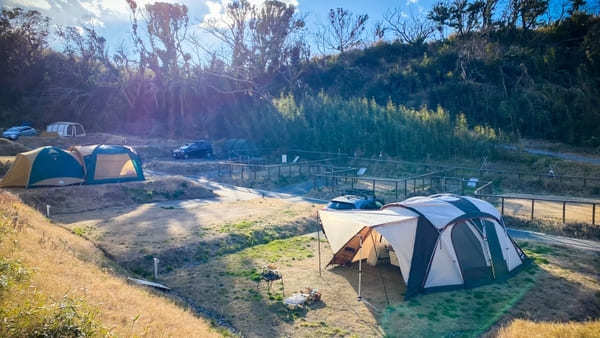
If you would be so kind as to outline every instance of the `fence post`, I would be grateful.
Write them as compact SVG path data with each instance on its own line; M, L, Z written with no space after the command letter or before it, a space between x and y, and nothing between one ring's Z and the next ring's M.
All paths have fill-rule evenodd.
M464 181L461 177L460 181L461 185L461 195L464 195L465 193Z
M372 183L373 196L375 196L375 190L376 180L373 180Z
M354 190L354 178L351 178L351 190Z
M505 201L504 197L502 197L501 202L501 214L503 218L504 215L504 199Z
M395 200L398 201L398 181L395 181Z
M244 166L242 166L241 169L241 181L244 181Z
M407 181L408 180L404 179L404 198L408 197L407 196Z
M413 181L413 193L417 192L416 191L416 178L414 178Z
M254 181L258 180L257 179L257 171L258 171L257 167L253 167L255 168L254 173Z
M278 180L280 180L281 176L281 165L278 165Z
M566 201L563 201L562 217L563 223L564 224L566 224L565 218L566 210Z
M532 199L531 208L531 220L535 219L534 218L534 211L535 203L535 199Z
M595 225L595 219L596 209L596 205L594 202L593 207L592 221L592 225Z

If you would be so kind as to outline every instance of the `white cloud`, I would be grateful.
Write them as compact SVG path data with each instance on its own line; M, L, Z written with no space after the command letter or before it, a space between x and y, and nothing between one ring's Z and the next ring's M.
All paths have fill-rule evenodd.
M19 3L24 7L30 7L35 9L48 10L52 7L51 6L46 0L19 0L18 3Z
M205 3L208 9L208 13L204 15L201 25L210 22L214 22L218 24L220 22L224 22L226 19L224 13L226 6L232 2L231 0L207 0ZM249 3L257 7L260 7L264 4L265 0L248 0ZM280 0L289 5L293 5L297 7L299 3L298 0Z

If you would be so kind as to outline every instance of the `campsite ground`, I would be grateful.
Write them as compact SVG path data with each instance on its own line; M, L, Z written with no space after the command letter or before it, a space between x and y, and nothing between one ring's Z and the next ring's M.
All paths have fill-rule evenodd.
M318 271L315 214L319 207L308 201L263 197L238 188L223 189L213 184L214 195L199 187L194 180L183 177L152 177L150 181L113 185L14 190L25 202L41 210L47 203L52 205L53 221L95 244L130 275L152 279L152 257L160 258L160 281L173 288L171 296L181 299L198 314L229 325L247 336L427 336L520 335L524 326L542 332L553 322L578 323L593 319L596 326L600 315L600 258L596 252L562 247L534 241L519 241L534 263L508 281L474 289L422 295L408 301L403 301L404 283L398 270L392 266L364 267L363 302L357 302L357 266L323 268L321 276ZM214 177L214 170L199 171L200 161L170 161L169 149L180 142L122 138L107 134L92 134L85 143L132 143L136 145L148 168L198 176ZM585 225L585 232L542 217L535 223L523 221L529 214L527 204L507 202L505 206L511 225L557 233L597 239L598 230ZM563 174L597 174L599 169L588 165L526 155L506 155L506 159L495 163L497 168L511 169L511 163L519 163L514 169L540 171L553 164ZM323 295L323 302L302 310L290 311L283 307L280 299L306 287L317 288ZM256 278L264 265L273 265L283 274L285 289L276 281L269 292L264 284L257 288ZM414 169L402 166L372 165L368 172L390 177L401 172L411 173ZM527 181L520 188L535 187L544 191L577 191L576 183L563 189L554 183ZM23 138L26 147L48 144L66 146L82 140L58 139ZM559 217L563 209L551 203L536 204L536 214ZM568 216L585 222L591 215L583 205L568 208ZM290 178L256 186L264 188L288 188L299 183ZM324 240L321 244L323 267L332 255ZM503 177L504 192L519 186L519 182ZM478 166L477 160L461 160L464 166ZM0 163L9 161L10 157L1 157ZM8 144L11 150L23 145Z
M383 336L448 335L471 336L484 333L495 334L502 325L510 325L513 319L532 321L582 321L600 317L600 257L595 253L525 241L519 242L533 259L533 264L508 281L471 290L463 290L423 295L409 301L403 301L404 283L398 270L391 266L364 266L363 289L364 302L357 302L357 265L324 268L319 276L314 216L317 206L306 202L292 202L249 194L242 191L227 195L217 189L216 198L183 202L165 202L126 206L59 216L55 219L82 236L89 238L105 250L123 266L145 278L151 278L152 256L161 259L159 281L166 284L193 306L232 325L246 336ZM307 287L316 288L323 294L323 301L302 310L289 311L281 304L280 299ZM276 267L284 277L284 289L279 282L273 283L270 293L264 284L257 287L256 276L266 264ZM322 238L321 246L323 267L332 256L327 244Z

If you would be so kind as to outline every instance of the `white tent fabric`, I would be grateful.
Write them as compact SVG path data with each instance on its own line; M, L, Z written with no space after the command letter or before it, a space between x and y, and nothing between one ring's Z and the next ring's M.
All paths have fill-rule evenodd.
M512 271L514 269L518 266L522 264L522 260L512 242L508 236L505 229L498 224L494 222L495 227L501 247L503 251L503 255L507 263L508 271Z
M463 280L457 258L450 238L452 226L443 232L438 241L432 262L430 270L437 272L429 275L425 285L426 288L432 287L463 284Z
M444 201L447 200L455 200L456 198L449 196L443 196L443 198L437 198L433 199L428 197L416 197L410 198L402 202L404 208L408 207L417 211L423 215L427 215L428 220L438 229L445 227L450 221L460 216L464 215L464 212L451 204Z
M392 246L395 254L398 260L398 264L405 282L408 282L408 275L409 277L413 251L418 218L416 217L412 217L400 222L398 222L377 226L376 229Z
M363 227L369 227L380 226L391 223L399 223L410 219L415 220L419 217L415 214L408 216L400 215L391 210L373 211L356 210L346 211L320 210L319 214L323 227L332 251L336 252L345 246L347 242L357 234Z

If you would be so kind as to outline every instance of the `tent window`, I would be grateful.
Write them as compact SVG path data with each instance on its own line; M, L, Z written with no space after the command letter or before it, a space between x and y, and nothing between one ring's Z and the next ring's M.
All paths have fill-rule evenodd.
M101 154L97 155L94 179L106 179L113 178L136 177L137 173L130 157L126 154Z
M82 135L84 134L83 129L81 125L76 125L76 135Z
M69 125L67 131L67 135L69 136L73 136L75 135L74 132L75 131L73 126L71 125Z

